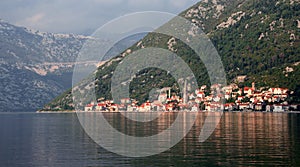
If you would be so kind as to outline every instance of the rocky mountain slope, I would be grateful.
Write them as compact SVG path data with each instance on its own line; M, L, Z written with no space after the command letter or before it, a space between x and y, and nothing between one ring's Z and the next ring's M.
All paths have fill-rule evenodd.
M96 39L87 36L68 34L56 34L36 31L21 27L15 26L0 19L0 107L0 112L21 111L35 111L43 106L55 97L72 87L72 77L73 69L76 63L85 64L91 64L97 66L101 62L76 62L77 56L81 48L87 39L96 40ZM121 41L113 48L107 53L106 58L110 58L111 56L119 53L133 44L145 36L145 34L141 34L136 36L125 39Z
M300 46L299 34L300 30L300 0L202 0L202 1L183 12L181 15L195 24L202 28L204 32L208 35L221 56L229 82L234 82L236 77L242 75L247 76L246 82L241 84L248 85L255 80L260 87L276 87L274 86L286 87L295 92L299 93L300 87ZM172 37L154 33L150 33L142 40L130 48L131 51L149 47L155 47L167 49L174 52L187 62L188 62L198 81L198 85L205 84L210 84L204 65L199 66L195 57L195 53L182 42ZM142 101L146 100L150 91L154 88L161 88L165 86L170 86L175 92L178 88L175 81L169 76L166 71L155 69L145 69L136 75L136 76L130 84L131 97ZM121 54L99 68L97 74L96 89L98 97L111 98L110 89L110 81L114 70L123 59ZM72 108L72 100L70 90L54 100L44 108L51 109L55 108L59 109ZM300 97L298 94L294 97Z
M0 22L0 79L0 112L15 111L33 111L42 106L54 97L58 95L62 92L71 87L72 69L78 52L84 42L88 37L73 35L55 34L29 30L25 28L12 25L2 20Z

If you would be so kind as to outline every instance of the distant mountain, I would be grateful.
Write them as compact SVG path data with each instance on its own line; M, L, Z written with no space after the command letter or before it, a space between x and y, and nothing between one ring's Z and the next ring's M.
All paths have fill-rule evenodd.
M180 16L184 17L200 27L208 35L218 51L223 62L227 76L228 82L234 82L237 77L243 75L247 76L245 83L239 83L250 86L251 82L256 81L257 85L261 87L273 87L278 86L288 88L294 92L300 92L300 42L299 38L300 26L300 0L203 0L180 14ZM142 47L155 47L167 49L174 52L187 62L188 62L198 81L198 85L205 84L210 84L205 68L203 64L199 66L195 57L195 53L182 42L177 39L173 40L171 48L170 43L171 37L164 35L154 33L150 33L145 38L129 49L134 52ZM148 95L152 88L161 88L165 86L172 87L175 92L178 88L175 79L165 79L170 78L166 71L155 69L145 69L136 75L136 76L130 84L131 97L143 101L147 100ZM99 68L97 73L96 90L98 98L103 97L109 99L111 98L110 90L110 82L113 72L117 66L123 59L122 54L108 62ZM67 91L62 95L54 100L44 108L50 109L57 108L63 109L61 110L72 108L72 100L71 92ZM294 96L299 99L300 93Z
M43 106L55 97L72 87L72 74L75 63L92 63L96 66L99 62L76 62L76 59L79 52L84 43L87 39L94 40L92 37L87 36L68 34L56 34L36 31L21 27L15 26L0 19L0 107L0 112L21 111L35 111ZM108 52L105 58L108 59L112 56L121 52L145 36L145 34L140 34L121 41Z
M0 112L15 111L33 111L42 106L48 101L62 92L71 87L72 68L78 52L88 37L75 35L70 35L46 33L30 30L22 27L18 27L1 20L0 23L0 85Z

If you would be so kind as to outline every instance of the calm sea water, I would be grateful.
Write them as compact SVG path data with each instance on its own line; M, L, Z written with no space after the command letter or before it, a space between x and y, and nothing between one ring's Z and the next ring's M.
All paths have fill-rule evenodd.
M99 146L90 139L81 127L76 114L40 114L15 113L11 114L0 114L0 166L6 167L23 166L87 166L185 166L300 166L300 114L272 113L225 113L220 123L214 132L205 143L198 142L198 137L200 133L202 124L205 119L205 114L201 113L191 131L182 141L172 148L158 155L144 158L131 158L123 157L107 151ZM169 126L176 117L176 113L167 113L162 115L158 121L160 126L164 127ZM123 119L120 114L114 113L110 113L105 115L110 122L114 122L114 126L119 127ZM149 124L147 127L130 125L136 133L140 132L151 131L155 129L159 132L160 127L153 127Z

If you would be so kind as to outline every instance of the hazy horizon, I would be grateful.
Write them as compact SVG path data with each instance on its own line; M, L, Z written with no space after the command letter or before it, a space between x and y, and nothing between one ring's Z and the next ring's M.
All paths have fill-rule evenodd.
M135 12L150 11L155 11L168 12L174 14L178 14L201 0L191 0L187 1L183 0L151 0L153 1L145 0L88 0L84 1L76 0L63 0L65 1L55 0L50 1L42 0L2 0L0 3L0 18L10 23L15 25L45 32L60 33L71 33L75 34L88 35L94 32L98 28L111 20L121 16Z

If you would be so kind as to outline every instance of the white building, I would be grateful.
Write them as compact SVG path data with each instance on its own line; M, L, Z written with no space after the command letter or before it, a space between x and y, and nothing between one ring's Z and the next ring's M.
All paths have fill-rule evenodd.
M276 112L284 112L283 105L274 105L274 107L273 111Z
M93 111L94 105L93 104L89 104L85 106L84 111L87 111L85 112L89 111Z
M198 112L199 110L198 106L196 105L194 105L191 110L193 112Z

